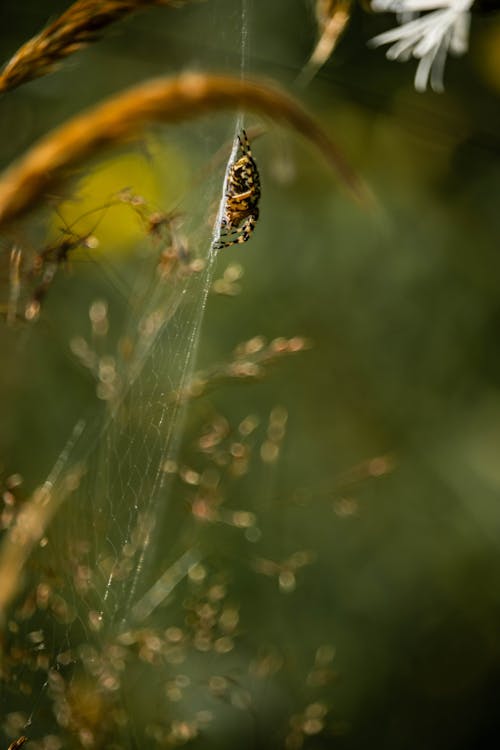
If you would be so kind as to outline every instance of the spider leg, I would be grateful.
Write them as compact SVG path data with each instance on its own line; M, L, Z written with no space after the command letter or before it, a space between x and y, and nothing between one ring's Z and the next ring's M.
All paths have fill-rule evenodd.
M257 219L257 215L251 214L240 227L236 228L233 233L221 236L218 242L215 246L216 249L220 249L238 244L243 244L249 239L255 227Z
M238 139L242 152L247 155L251 155L251 149L249 141L245 130L243 128L240 135L242 136L238 135Z

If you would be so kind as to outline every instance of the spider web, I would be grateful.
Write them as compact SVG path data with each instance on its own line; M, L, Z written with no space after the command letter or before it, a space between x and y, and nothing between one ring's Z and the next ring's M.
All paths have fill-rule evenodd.
M45 531L40 545L35 544L19 600L15 641L2 666L9 685L21 685L20 692L8 701L19 709L10 715L6 728L11 733L32 733L40 737L43 726L53 727L54 721L46 719L49 710L60 729L76 733L81 746L105 744L112 738L115 747L134 744L133 710L127 720L127 703L137 701L139 676L137 662L127 673L123 648L145 647L140 633L152 632L152 623L173 590L198 566L204 555L173 498L171 473L183 435L186 401L183 395L194 370L207 298L213 279L217 243L220 238L227 174L238 148L237 135L244 121L240 112L233 122L233 147L227 163L190 191L186 203L194 207L187 221L186 234L198 249L194 262L175 259L165 279L149 281L139 278L129 290L131 302L127 321L117 340L127 343L127 356L111 355L100 362L109 371L101 374L100 386L109 388L100 420L83 414L42 488L44 512L33 497L33 516ZM247 0L243 0L233 22L240 27L242 76L244 72L247 41ZM186 720L162 739L175 744L197 729ZM94 329L106 318L106 305L97 301L89 311ZM62 740L51 731L38 746L61 747ZM88 716L80 721L73 717L87 710L97 712L98 720ZM173 649L177 645L174 631L170 642ZM19 659L11 657L17 647Z

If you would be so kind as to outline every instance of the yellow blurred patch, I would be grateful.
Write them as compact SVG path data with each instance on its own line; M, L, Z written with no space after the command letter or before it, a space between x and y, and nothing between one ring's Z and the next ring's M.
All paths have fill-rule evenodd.
M500 92L500 21L495 19L490 21L488 29L483 32L479 38L478 51L475 56L475 63L483 78L490 87L497 92Z
M122 153L104 160L78 181L72 197L60 202L52 219L51 234L60 237L62 231L70 230L79 236L94 235L97 240L97 252L118 254L131 252L145 237L145 229L140 214L170 210L181 200L187 185L187 165L177 152L157 142L148 143L147 151ZM119 195L124 190L145 202L136 209L129 203L120 200ZM72 251L72 258L83 251Z

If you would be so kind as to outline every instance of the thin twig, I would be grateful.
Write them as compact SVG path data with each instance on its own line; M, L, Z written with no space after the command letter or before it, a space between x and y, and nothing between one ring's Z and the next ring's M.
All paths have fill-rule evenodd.
M140 9L150 6L166 5L175 6L180 5L179 0L77 0L58 18L41 32L23 45L13 56L6 65L0 77L0 92L9 90L52 71L58 62L96 40L103 29L109 25Z
M323 155L327 162L339 175L354 197L366 205L371 202L371 193L361 178L350 166L340 149L299 103L283 91L265 82L220 75L186 73L179 76L156 79L132 88L73 118L38 141L25 156L0 176L0 228L27 211L64 176L65 170L108 146L118 143L137 135L150 121L176 122L202 115L210 111L228 108L245 107L287 124L313 142Z

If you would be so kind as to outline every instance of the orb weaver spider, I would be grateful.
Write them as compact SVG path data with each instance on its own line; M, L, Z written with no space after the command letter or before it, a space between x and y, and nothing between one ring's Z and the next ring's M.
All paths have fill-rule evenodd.
M225 208L221 226L221 236L215 247L219 249L246 242L252 234L259 216L259 210L258 205L261 194L259 174L245 130L242 130L238 138L241 155L231 166L228 174L225 198Z

